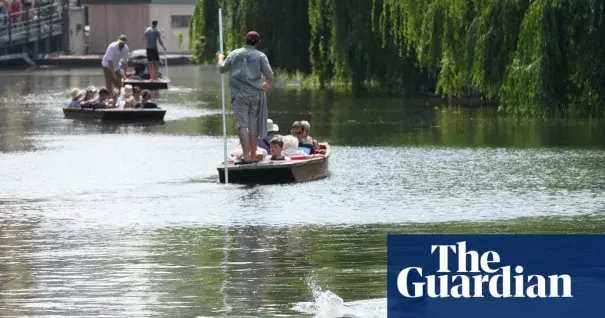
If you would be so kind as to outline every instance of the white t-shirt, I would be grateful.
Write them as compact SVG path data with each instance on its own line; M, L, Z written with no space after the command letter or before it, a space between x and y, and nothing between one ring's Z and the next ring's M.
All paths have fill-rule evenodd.
M114 71L120 70L120 61L127 63L129 55L129 47L125 44L121 51L120 50L118 42L117 41L110 44L107 48L106 52L103 57L102 62L102 67L109 67L109 60L113 61L114 65Z

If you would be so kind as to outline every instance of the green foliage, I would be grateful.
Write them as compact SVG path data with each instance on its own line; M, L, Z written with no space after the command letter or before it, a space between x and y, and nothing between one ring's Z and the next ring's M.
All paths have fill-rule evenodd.
M201 26L191 31L195 38L204 45L202 50L193 52L198 61L206 63L214 62L216 54L219 50L218 8L222 7L223 15L224 48L225 54L244 45L244 38L246 33L251 30L256 30L261 36L261 42L257 47L267 54L273 67L292 74L298 71L310 73L311 67L308 54L310 31L307 15L308 7L306 1L294 0L266 0L262 1L242 0L198 0L193 20Z
M309 0L309 20L311 27L311 40L310 53L314 73L322 87L334 80L349 84L354 92L358 92L377 89L384 94L402 94L415 92L426 81L427 77L416 63L416 55L401 56L399 48L394 39L383 36L379 33L372 31L376 26L376 22L382 14L385 7L380 0L372 2L365 0L352 0L343 5L337 0ZM382 21L385 26L391 22Z
M218 7L224 8L225 52L242 46L245 32L254 28L261 34L262 41L259 48L267 54L273 67L291 76L308 75L323 88L343 83L355 92L372 90L386 95L412 95L420 90L434 88L437 93L450 96L478 93L489 99L498 99L502 111L525 116L559 116L574 113L601 115L605 95L605 0L390 0L262 0L198 0L190 29L190 48L199 63L213 62L218 48Z
M198 63L206 64L212 61L215 57L219 49L219 40L218 35L219 31L218 20L218 1L198 0L195 7L192 20L191 19L189 30L189 48L194 60Z
M176 38L177 36L177 41L179 50L182 50L183 48L184 36L184 32L180 31L176 32L175 31Z

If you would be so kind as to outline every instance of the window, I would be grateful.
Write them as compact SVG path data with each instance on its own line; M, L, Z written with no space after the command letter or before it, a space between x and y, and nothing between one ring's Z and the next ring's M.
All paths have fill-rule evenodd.
M189 26L190 21L192 17L191 15L172 15L171 18L171 27L174 28L188 28Z

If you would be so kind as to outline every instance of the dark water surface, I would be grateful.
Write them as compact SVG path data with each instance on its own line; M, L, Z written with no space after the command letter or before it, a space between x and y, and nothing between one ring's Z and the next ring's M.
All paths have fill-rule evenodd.
M70 87L103 86L100 69L0 71L0 316L108 316L131 317L297 316L301 315L385 317L385 234L393 232L517 233L605 232L605 122L600 120L563 120L513 119L497 115L493 108L476 106L446 107L433 100L361 99L333 93L274 90L269 93L270 116L286 134L292 120L309 119L314 137L332 143L331 178L308 183L276 186L219 186L216 165L222 161L222 125L219 77L214 70L195 67L171 67L172 88L157 94L159 105L168 110L164 125L109 125L65 120L60 107L67 104ZM228 145L233 149L238 142L231 134ZM229 133L233 132L232 116L228 117Z

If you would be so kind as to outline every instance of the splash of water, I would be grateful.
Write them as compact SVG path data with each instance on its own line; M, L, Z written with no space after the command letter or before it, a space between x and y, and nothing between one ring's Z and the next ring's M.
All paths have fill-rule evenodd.
M292 310L302 313L308 314L312 314L316 317L320 318L353 317L386 317L386 298L376 299L362 300L350 302L346 302L339 296L329 290L323 290L315 281L314 277L309 277L306 281L309 290L314 298L314 302L301 302L297 303L293 306Z

